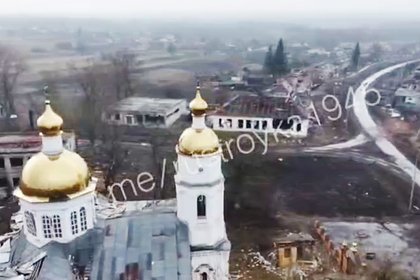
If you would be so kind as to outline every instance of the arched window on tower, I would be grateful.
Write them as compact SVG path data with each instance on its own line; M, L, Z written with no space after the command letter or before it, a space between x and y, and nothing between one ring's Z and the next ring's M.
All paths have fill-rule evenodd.
M77 213L76 211L72 211L71 214L71 226L72 234L74 235L78 233L78 226Z
M35 236L36 236L36 226L34 217L33 213L29 212L30 211L25 211L25 215L24 213L26 223L27 231L31 234Z
M201 280L208 280L208 276L206 272L203 272L201 275Z
M197 197L197 217L200 218L206 218L206 197L203 195L201 195Z
M62 238L62 231L61 224L61 220L59 215L53 215L52 222L54 232L54 236L57 238Z
M51 225L51 218L48 216L45 215L43 216L42 217L43 231L45 239L46 238L52 238Z
M86 211L85 207L82 207L80 210L80 217L81 231L83 231L87 230L87 224Z

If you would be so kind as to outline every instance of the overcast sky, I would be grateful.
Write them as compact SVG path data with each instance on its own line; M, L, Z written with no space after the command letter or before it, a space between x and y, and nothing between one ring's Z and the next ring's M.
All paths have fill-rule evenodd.
M332 17L349 16L362 16L371 15L385 18L414 19L418 18L420 14L420 0L297 0L175 0L0 0L0 15L29 15L83 17L131 17L174 18L195 17L210 18L219 17L237 19L257 19L262 17L273 19L278 19L292 17L311 17L328 16Z

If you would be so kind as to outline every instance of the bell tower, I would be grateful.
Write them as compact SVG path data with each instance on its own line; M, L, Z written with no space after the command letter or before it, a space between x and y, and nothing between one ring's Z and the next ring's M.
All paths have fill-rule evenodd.
M189 239L192 250L193 279L228 279L228 262L230 250L230 243L227 238L224 217L224 178L221 167L221 149L218 138L214 131L205 125L205 115L208 105L201 95L199 83L197 85L196 96L189 104L192 114L192 125L181 134L176 149L178 155L175 179L177 198L177 217L189 227Z

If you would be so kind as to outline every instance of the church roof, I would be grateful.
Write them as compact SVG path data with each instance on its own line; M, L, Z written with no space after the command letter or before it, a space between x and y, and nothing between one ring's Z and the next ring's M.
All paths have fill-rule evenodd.
M38 277L47 280L64 279L72 279L72 269L76 267L90 271L90 279L126 279L127 274L137 275L137 279L149 280L153 279L168 280L178 279L183 280L191 280L191 256L188 238L188 228L178 220L174 212L166 212L161 210L146 212L132 212L116 219L98 219L97 227L68 244L50 243L42 248L38 248L30 244L25 238L23 234L12 243L12 255L11 259L12 265L20 264L30 261L42 252L46 252L47 256L42 263ZM74 258L69 261L69 255Z

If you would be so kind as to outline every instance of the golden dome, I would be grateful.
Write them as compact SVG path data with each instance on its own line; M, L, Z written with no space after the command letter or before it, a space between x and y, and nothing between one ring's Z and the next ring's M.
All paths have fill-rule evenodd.
M219 140L217 136L213 130L207 127L199 130L192 128L187 128L181 135L178 142L178 148L180 152L186 155L201 155L210 154L218 151L220 147L219 144Z
M63 119L57 114L54 112L50 105L50 102L47 100L45 103L46 105L44 113L37 119L37 125L40 131L45 135L51 136L59 134L61 131L63 123Z
M41 152L30 158L23 168L20 186L21 191L26 195L31 196L55 198L63 198L70 194L73 194L83 190L87 187L90 176L87 164L78 154L67 150L65 150L60 154L54 157L50 157Z
M190 103L189 106L192 112L195 113L204 113L208 106L207 102L203 99L200 93L200 87L198 86L197 85L196 96Z

